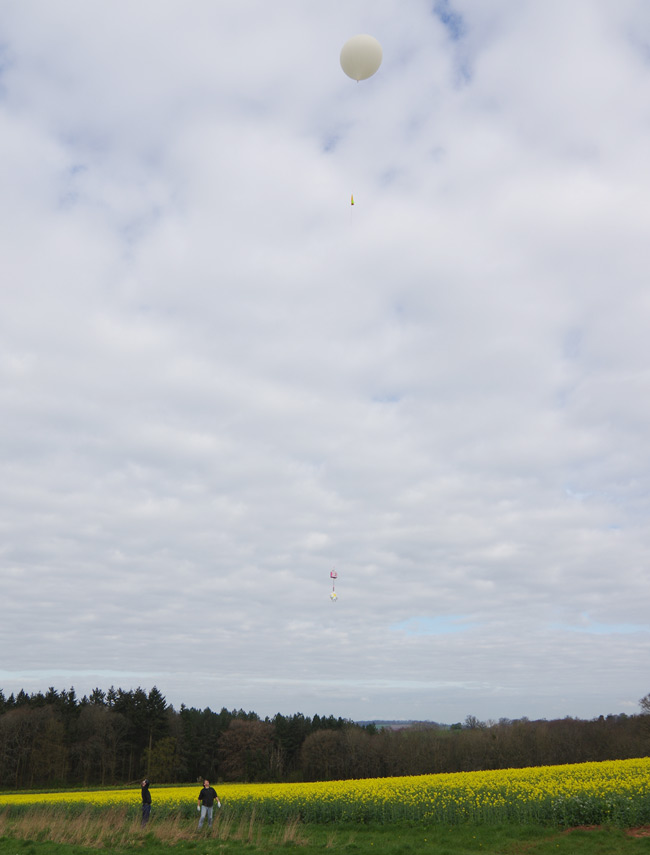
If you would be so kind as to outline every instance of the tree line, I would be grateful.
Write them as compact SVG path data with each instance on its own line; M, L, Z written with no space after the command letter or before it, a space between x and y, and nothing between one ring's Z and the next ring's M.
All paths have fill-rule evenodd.
M277 715L263 720L254 712L188 708L184 704L176 711L155 686L152 690L94 689L89 695L78 698L74 688L58 691L51 687L48 691L29 694L23 690L7 697L0 688L0 788L27 788L130 784L145 776L158 783L188 782L202 779L250 781L299 780L301 776L301 750L309 736L321 730L336 732L348 728L364 730L347 720L330 716Z
M605 715L588 721L572 718L532 721L524 719L483 722L472 716L452 726L424 723L398 729L382 728L331 716L277 715L263 719L253 712L188 708L184 704L176 711L157 688L127 690L111 688L106 692L98 688L79 699L73 689L5 696L0 689L0 788L9 789L130 784L145 776L155 783L177 783L203 779L245 782L323 780L410 775L559 764L646 756L650 747L650 695L641 700L641 715Z

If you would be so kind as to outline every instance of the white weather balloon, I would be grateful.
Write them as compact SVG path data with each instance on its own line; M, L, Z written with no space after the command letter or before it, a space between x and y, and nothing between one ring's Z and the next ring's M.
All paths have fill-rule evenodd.
M381 65L383 54L381 45L375 38L369 35L363 34L352 37L343 45L340 55L341 66L346 75L357 81L364 80L375 74Z

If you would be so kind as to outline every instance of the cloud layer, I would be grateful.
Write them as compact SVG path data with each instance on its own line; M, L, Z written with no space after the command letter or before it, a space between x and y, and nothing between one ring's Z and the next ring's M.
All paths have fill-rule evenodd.
M650 640L648 562L650 232L650 13L640 2L489 2L351 1L338 10L329 3L239 1L95 4L29 1L4 4L0 17L0 232L3 236L0 329L0 564L3 595L0 684L6 692L23 688L157 685L172 703L365 718L551 717L633 711L646 692ZM384 63L375 77L356 85L338 67L339 46L356 32L370 32L383 43ZM329 602L331 567L337 567L339 602Z

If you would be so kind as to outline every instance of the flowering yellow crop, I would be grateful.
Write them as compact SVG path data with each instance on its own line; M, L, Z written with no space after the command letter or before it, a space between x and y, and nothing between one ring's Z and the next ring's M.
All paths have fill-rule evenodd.
M386 822L402 820L451 823L466 822L480 823L517 821L567 823L606 822L626 824L650 821L650 757L630 760L545 767L405 777L290 784L224 784L217 787L225 812L237 814L254 812L258 818L273 822L295 816L309 822ZM137 805L141 798L138 790L0 795L0 805L34 803L45 804ZM152 788L154 810L190 812L195 806L200 786Z

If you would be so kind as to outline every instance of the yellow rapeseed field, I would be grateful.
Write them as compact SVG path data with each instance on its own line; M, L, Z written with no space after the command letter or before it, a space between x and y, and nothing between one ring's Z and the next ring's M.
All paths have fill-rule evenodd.
M230 815L253 814L261 820L279 821L296 816L307 822L389 822L394 821L499 823L517 821L568 824L592 823L633 824L650 821L650 757L628 760L570 765L406 777L286 784L224 784L217 786L224 812ZM138 790L0 795L0 805L45 804L109 806L138 805L141 797ZM154 812L178 812L189 817L195 808L200 785L152 788Z

